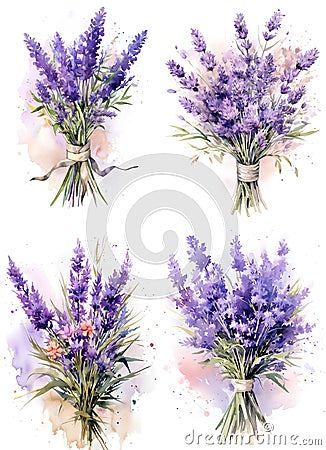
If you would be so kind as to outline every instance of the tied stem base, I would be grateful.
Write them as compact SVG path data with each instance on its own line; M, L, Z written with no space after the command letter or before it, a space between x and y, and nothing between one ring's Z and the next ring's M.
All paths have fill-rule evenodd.
M56 195L51 203L51 207L57 200L62 193L63 195L62 204L69 203L73 207L82 205L86 195L90 192L93 197L95 204L96 202L96 195L99 195L106 204L106 201L95 179L91 165L89 161L77 162L69 167L62 183Z
M244 392L235 392L221 420L215 429L219 431L221 436L226 443L230 435L242 434L246 434L250 436L255 436L258 432L258 425L260 424L264 425L266 421L260 409L255 395L253 391L248 391Z
M253 208L255 212L261 212L261 206L262 204L266 210L267 208L266 204L264 201L259 187L258 180L249 182L245 181L237 181L237 188L235 196L234 205L232 212L233 215L237 210L240 214L243 206L245 210L248 217L250 214L250 208Z
M102 449L103 450L109 450L105 442L103 429L102 428L102 421L97 414L89 413L81 411L76 412L75 421L80 421L81 425L81 441L88 450L91 450L93 442L96 439L99 443Z
M96 196L99 195L103 201L107 204L106 200L101 192L94 176L95 173L103 178L114 169L125 171L139 167L133 166L126 168L122 168L114 165L106 167L105 169L100 169L97 163L90 153L90 143L83 145L75 145L67 143L66 159L59 162L52 167L48 173L40 177L34 177L30 180L46 181L53 172L60 168L67 168L67 172L63 181L56 195L51 203L51 207L55 203L61 194L63 194L63 205L67 202L72 206L78 206L82 205L86 194L91 193L96 205Z

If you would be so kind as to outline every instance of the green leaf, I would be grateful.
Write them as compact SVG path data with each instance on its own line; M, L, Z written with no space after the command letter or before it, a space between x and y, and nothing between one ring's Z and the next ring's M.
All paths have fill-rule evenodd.
M183 331L193 337L196 335L194 332L187 328L182 326L177 326L175 327Z
M265 374L265 377L269 379L281 388L286 392L289 393L289 392L285 386L284 381L285 383L285 378L280 374L276 372L272 372ZM283 383L281 382L282 380L283 382Z
M41 105L32 110L32 113L35 113L44 109L44 105Z
M284 159L290 166L291 167L292 167L292 163L289 158L284 155L280 155L280 157Z
M299 279L295 281L295 282L290 288L288 292L290 296L294 296L298 295L301 289L300 280L301 279Z
M31 90L30 93L32 97L35 101L39 103L43 103L41 99L35 95Z
M185 129L181 127L177 126L171 125L172 128L174 128L179 131L186 135L190 134L188 133L190 132Z
M57 134L57 130L61 127L61 124L59 123L54 123L53 126L54 133L55 135Z
M57 193L51 203L50 206L53 206L56 201L64 190L67 185L69 178L72 172L74 166L70 166L68 169L64 179Z
M31 392L29 393L34 393L35 391L35 395L25 404L25 406L33 400L38 397L43 395L48 392L52 389L57 388L62 386L62 383L59 381L54 380L52 381L51 381L41 388Z

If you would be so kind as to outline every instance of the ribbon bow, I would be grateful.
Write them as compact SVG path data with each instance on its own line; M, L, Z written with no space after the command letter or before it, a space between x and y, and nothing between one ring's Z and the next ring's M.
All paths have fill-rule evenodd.
M60 168L65 168L73 166L76 164L80 164L80 181L82 185L81 199L82 201L87 191L88 183L93 190L100 192L92 174L92 170L98 175L102 177L106 176L110 172L114 169L117 169L125 171L139 167L137 166L132 166L127 168L123 168L113 165L109 166L102 170L99 167L95 159L91 155L90 142L88 142L82 146L66 143L66 158L55 164L44 176L34 177L30 180L46 181L54 171Z

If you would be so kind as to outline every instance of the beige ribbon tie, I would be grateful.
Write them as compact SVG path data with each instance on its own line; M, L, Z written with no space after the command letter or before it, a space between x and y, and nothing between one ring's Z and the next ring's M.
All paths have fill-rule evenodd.
M113 165L101 170L95 160L91 155L90 142L88 142L83 146L75 145L67 143L66 146L66 158L56 164L51 168L49 172L42 176L38 177L34 177L30 180L46 181L54 171L58 169L63 167L67 168L77 163L82 163L80 168L81 174L82 191L82 196L86 195L87 185L90 180L89 169L86 163L89 160L92 170L99 176L103 177L107 174L114 169L117 169L125 171L138 167L139 166L134 166L123 168Z
M252 379L243 380L237 379L232 379L231 381L233 386L235 390L235 392L249 392L253 390L254 380Z
M90 158L91 154L90 145L89 141L86 145L82 146L80 146L69 144L66 145L66 158L69 160L76 162L84 162L86 161Z
M237 177L238 181L243 182L253 182L258 181L259 177L259 162L256 163L251 165L247 165L239 163L237 163Z

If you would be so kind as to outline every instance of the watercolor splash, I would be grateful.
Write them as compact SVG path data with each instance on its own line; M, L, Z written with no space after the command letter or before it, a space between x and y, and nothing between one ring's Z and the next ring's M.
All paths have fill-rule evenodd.
M98 408L104 423L104 429L107 435L114 433L117 435L121 450L125 440L131 432L139 432L139 424L133 413L134 406L141 395L138 386L143 384L141 378L144 375L139 375L136 379L126 384L117 392L120 403L112 403L110 410ZM44 380L39 380L35 377L29 377L30 373L39 366L37 360L30 353L31 349L28 335L37 340L40 345L44 342L40 332L36 332L33 326L27 323L25 324L20 324L18 328L7 337L7 343L12 355L12 366L16 369L18 373L16 377L17 383L26 393L40 387L44 384ZM74 444L79 448L84 448L85 444L81 442L80 435L81 428L80 423L73 420L75 409L70 403L64 402L60 396L53 391L51 391L39 398L43 405L43 412L52 425L52 432L55 434L62 430L66 444L70 447ZM134 352L131 356L138 358L142 356L142 352L139 350Z
M61 398L53 391L42 397L43 405L43 411L45 415L51 423L52 427L52 431L55 435L61 430L64 435L66 443L70 448L74 443L77 448L83 448L87 445L80 440L81 427L80 423L73 420L75 410L72 405L67 402L63 402ZM133 416L132 411L133 398L135 394L135 389L134 385L124 387L123 398L121 398L122 403L116 404L112 404L111 410L98 409L104 424L104 429L106 436L112 433L116 433L118 437L121 450L125 440L129 434L138 430L138 426Z
M40 343L42 342L41 334L34 329L31 325L26 323L25 325L21 324L19 326L16 330L10 333L7 338L8 348L10 349L12 356L12 365L18 372L16 377L17 383L22 389L32 390L35 385L29 376L29 375L37 366L37 362L34 357L30 353L30 343L27 334L28 334L36 341Z
M62 329L60 324L56 322L57 318L54 305L61 309L60 303L63 302L62 294L57 298L46 275L36 267L26 271L31 273L28 278L32 280L36 290L29 288L28 292L38 292L38 288L42 286L42 295L38 295L35 301L42 299L39 303L39 308L31 307L34 297L23 291L25 284L20 271L10 259L8 272L8 276L14 285L14 291L25 313L28 305L28 311L32 311L32 324L20 325L8 338L8 345L12 354L12 365L17 371L17 384L26 391L27 400L33 399L33 391L47 385L53 376L51 370L47 371L45 378L37 375L30 376L34 369L39 369L45 359L45 364L49 367L54 359L44 352L52 337L50 331L59 333ZM132 372L128 371L117 361L115 366L110 366L110 370L119 372L120 386L116 387L114 394L118 401L113 401L107 411L101 407L97 407L97 411L106 425L103 429L106 438L110 440L113 435L118 439L121 448L129 433L137 431L138 424L134 419L133 411L136 399L140 397L137 383L140 379L137 370L143 370L144 350L137 337L133 335L130 342L120 341L121 349L127 349L128 356L132 358L132 369L136 369L132 384L131 378L124 379L124 376L133 376ZM70 447L75 443L79 449L85 446L80 437L81 427L79 421L75 422L74 418L76 411L78 419L81 415L74 407L74 399L65 401L53 389L38 398L43 403L43 412L51 423L53 432L62 431L66 442ZM85 254L78 241L74 254L78 252L81 259L80 266L73 264L70 273L81 271L80 267L89 267L85 259ZM113 323L110 329L106 331L105 339L113 339L116 347L118 343L113 330L120 330L119 324ZM41 331L37 331L40 319L40 308L47 320L46 326L43 321L40 327ZM66 393L71 391L70 383L65 385L63 380L60 388ZM132 333L136 323L130 323L126 320L123 324L125 331L129 325ZM119 285L124 287L128 280L129 272L122 272L127 274L124 279L124 284L119 277ZM95 378L96 386L103 386L103 379ZM44 351L40 352L37 346L32 347L31 337ZM104 310L101 311L102 324L107 324ZM43 300L43 296L47 299L54 299L51 306L46 304L47 300ZM96 341L99 346L99 351L103 351L103 341ZM88 277L86 279L87 292L91 297ZM109 283L114 284L117 274L111 276ZM66 314L70 313L70 317L74 318L72 310L67 307ZM74 379L75 385L79 387L80 376ZM13 305L12 313L19 313L18 307ZM62 337L59 341L62 347L67 339ZM94 362L93 367L99 372L100 365ZM94 306L90 297L88 312ZM125 260L125 267L129 268L129 260ZM107 382L110 372L105 371ZM120 332L123 340L127 334ZM68 386L67 391L63 390L61 386ZM60 315L60 320L68 316ZM50 306L52 314L47 311ZM89 342L85 337L84 344ZM70 369L62 365L66 371ZM90 370L85 376L89 376Z
M65 158L65 137L59 133L54 135L53 128L45 118L37 116L37 113L32 113L33 105L33 100L30 93L35 85L38 75L34 66L30 63L30 68L28 73L25 77L18 91L26 109L21 116L21 124L18 133L18 144L27 146L27 149L30 160L39 166L44 173L48 172L55 164ZM110 156L117 156L114 143L109 140L106 132L102 128L97 128L93 133L90 140L92 155L101 161L107 161ZM59 189L67 169L59 169L51 175L49 182L49 188ZM35 176L42 174L33 174Z
M39 120L37 124L31 113L26 111L22 115L23 126L19 133L19 144L27 145L27 149L30 160L39 166L44 173L48 172L54 165L65 158L65 140L63 136L59 134L55 135L51 126L44 121L40 125ZM113 145L108 139L106 132L102 129L95 130L90 139L91 152L93 156L102 161L106 161L110 154L114 152ZM51 176L49 180L49 184L50 188L58 189L62 182L65 173L67 169L62 168L55 171ZM34 174L37 176L42 174Z
M175 355L179 371L182 375L179 381L181 383L186 383L190 390L198 392L201 398L215 408L225 410L232 396L233 388L230 380L223 380L221 373L218 367L212 366L204 366L199 363L203 358L198 355L194 355L189 348L184 347L175 351ZM285 372L286 383L286 387L289 393L283 390L267 379L263 379L262 385L257 381L254 389L260 406L264 414L270 416L274 410L281 408L286 409L295 407L299 403L302 392L302 388L299 375L296 371L290 368ZM210 415L209 411L204 411L205 416Z

